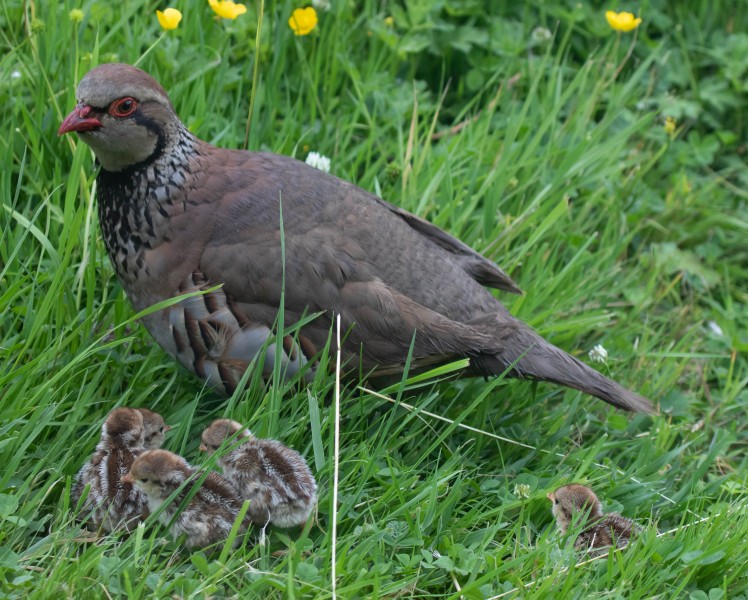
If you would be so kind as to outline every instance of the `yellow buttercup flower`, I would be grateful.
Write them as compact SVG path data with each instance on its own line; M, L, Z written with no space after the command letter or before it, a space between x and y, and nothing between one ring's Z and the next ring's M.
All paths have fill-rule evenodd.
M674 134L676 127L676 122L675 118L671 117L666 117L664 127L666 133L672 136Z
M613 11L606 11L605 16L608 23L612 29L621 32L628 32L637 28L642 21L642 18L635 18L633 14L628 12L623 12L617 13Z
M231 19L236 19L238 16L247 12L247 8L244 4L236 3L230 0L208 0L210 6L216 14L220 17Z
M313 7L295 9L288 21L289 26L294 32L298 36L308 35L316 26L318 22L317 13Z
M172 8L166 8L163 12L159 10L156 11L158 21L161 27L166 30L175 30L182 19L182 15L179 10Z

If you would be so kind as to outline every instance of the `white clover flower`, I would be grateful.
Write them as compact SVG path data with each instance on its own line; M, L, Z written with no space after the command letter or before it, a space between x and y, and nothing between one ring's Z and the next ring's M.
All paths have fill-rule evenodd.
M311 5L317 10L325 11L329 11L331 7L331 2L328 0L312 0Z
M552 32L548 29L544 27L537 27L531 32L530 39L530 46L532 47L544 44L552 40L553 36Z
M516 497L525 499L530 497L531 490L530 485L526 484L515 484L513 491L513 493Z
M709 330L718 336L722 336L725 334L724 333L721 327L714 321L709 320L707 323Z
M306 158L305 162L309 165L327 173L330 173L331 162L329 158L316 152L310 152Z
M12 80L20 79L22 75L20 71L16 70L15 70L11 72L10 76Z
M589 356L592 361L596 362L605 363L608 357L608 353L606 349L601 345L599 344L595 346L589 352Z

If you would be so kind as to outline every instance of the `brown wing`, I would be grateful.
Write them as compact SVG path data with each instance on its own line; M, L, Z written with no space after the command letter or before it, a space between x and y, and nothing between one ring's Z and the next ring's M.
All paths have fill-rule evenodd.
M390 205L356 187L283 156L226 152L229 174L236 170L236 179L245 183L225 193L213 230L202 257L199 268L211 284L224 283L226 293L248 320L272 325L280 303L283 274L280 228L281 209L285 236L285 306L287 323L294 323L305 313L324 311L326 315L302 331L310 346L321 350L326 342L335 313L339 313L347 336L345 348L349 357L362 356L364 369L390 365L397 371L405 361L415 332L414 362L417 367L473 352L497 352L494 338L466 323L487 314L509 315L480 283L489 281L508 289L514 285L495 265L436 227Z
M400 217L413 229L453 255L467 273L483 285L518 294L523 293L513 280L498 266L465 244L431 223L398 207L392 205L379 198L375 198L378 202Z

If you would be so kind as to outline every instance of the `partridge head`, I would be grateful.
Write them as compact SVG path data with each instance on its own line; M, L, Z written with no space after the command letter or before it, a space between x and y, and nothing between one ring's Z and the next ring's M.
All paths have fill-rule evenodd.
M587 550L612 546L621 548L626 546L631 538L638 530L638 526L632 521L616 513L604 514L601 503L593 491L589 488L580 484L568 484L547 495L552 503L552 512L561 533L566 533L574 521L584 528L576 538L574 544L575 548L579 550Z
M242 439L251 437L252 435L249 429L245 428L239 423L235 421L227 419L217 419L210 424L201 434L201 443L199 447L200 451L212 454L222 447L227 445L227 441L231 439Z
M140 460L134 461L130 470L122 478L123 482L133 485L151 499L162 502L166 500L176 488L186 481L193 471L183 458L168 451L159 449L145 451L139 456ZM154 502L154 509L161 505Z
M519 288L499 267L441 229L353 185L290 158L272 154L219 149L196 138L179 119L163 87L145 72L124 64L104 64L86 74L77 88L78 105L59 128L59 134L74 132L93 149L101 168L97 180L99 219L109 256L127 295L138 310L187 292L205 292L147 316L142 321L159 344L183 365L223 393L232 393L254 358L264 376L269 376L278 357L286 377L313 378L317 357L327 342L336 314L347 334L342 349L348 378L362 372L375 381L399 376L409 360L412 374L462 358L470 358L467 374L486 376L508 373L512 377L550 381L589 393L625 410L655 412L650 401L620 386L548 342L508 312L486 287L519 294ZM295 337L286 335L271 341L283 291L286 328L313 314ZM281 241L281 198L284 237Z
M158 517L161 523L171 527L171 534L176 539L185 534L187 547L206 547L226 540L243 505L225 480L215 473L210 473L200 482L201 474L186 462L184 458L165 450L156 449L143 452L133 463L129 472L121 478L124 483L132 485L146 497L151 513L161 510ZM196 485L197 490L181 511L179 509ZM169 502L169 498L176 492L176 496Z
M225 477L242 500L250 500L248 513L253 522L265 526L268 522L279 527L290 527L306 524L317 501L317 486L316 481L304 458L296 451L275 440L255 438L237 422L219 418L203 431L201 449L211 454L218 451L220 455L217 462L222 469ZM242 441L235 447L237 439ZM227 451L220 450L223 446Z
M86 485L90 488L79 513L90 529L109 532L118 529L130 529L148 515L148 510L145 496L126 482L121 482L121 477L127 473L136 457L144 448L144 422L142 413L138 409L128 408L116 408L108 415L102 427L101 439L92 456L83 466L77 474L71 493L73 504L77 505L83 495Z
M145 408L139 408L138 411L143 415L144 433L144 446L148 449L154 449L161 448L164 441L166 432L170 431L171 427L165 423L164 419L160 414Z

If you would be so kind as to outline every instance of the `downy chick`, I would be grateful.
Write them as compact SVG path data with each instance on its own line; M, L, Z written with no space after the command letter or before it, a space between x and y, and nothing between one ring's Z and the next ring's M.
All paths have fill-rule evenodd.
M210 473L180 513L174 518L178 510L199 480L202 475L181 457L165 450L156 449L143 452L133 463L129 473L122 477L123 482L131 484L145 496L151 513L157 511L178 488L189 479L195 483L188 483L162 511L159 515L160 522L167 526L173 521L170 530L174 539L185 533L187 547L204 547L226 540L242 506L241 502L230 485L220 476L215 473Z
M108 532L118 529L130 530L148 515L147 503L144 496L130 485L121 481L121 477L128 472L137 455L144 450L144 422L142 413L136 409L123 407L112 410L102 426L101 438L91 458L85 463L76 476L71 495L73 506L77 505L86 485L90 485L90 489L79 514L86 522L87 527L94 531L102 530Z
M636 534L639 528L633 521L616 513L604 514L602 510L602 506L598 498L591 489L580 484L569 484L559 488L546 496L552 501L552 511L561 533L566 533L573 521L577 520L584 524L584 528L574 541L574 549L588 551L592 549L614 546L618 548L624 548L628 544L632 536Z
M229 447L240 444L219 458L217 462L240 498L250 500L249 515L253 522L265 526L268 522L279 527L290 527L306 523L317 501L317 484L304 458L297 452L275 440L257 438L235 421L224 419L218 419L202 432L200 449L212 454L222 446Z

